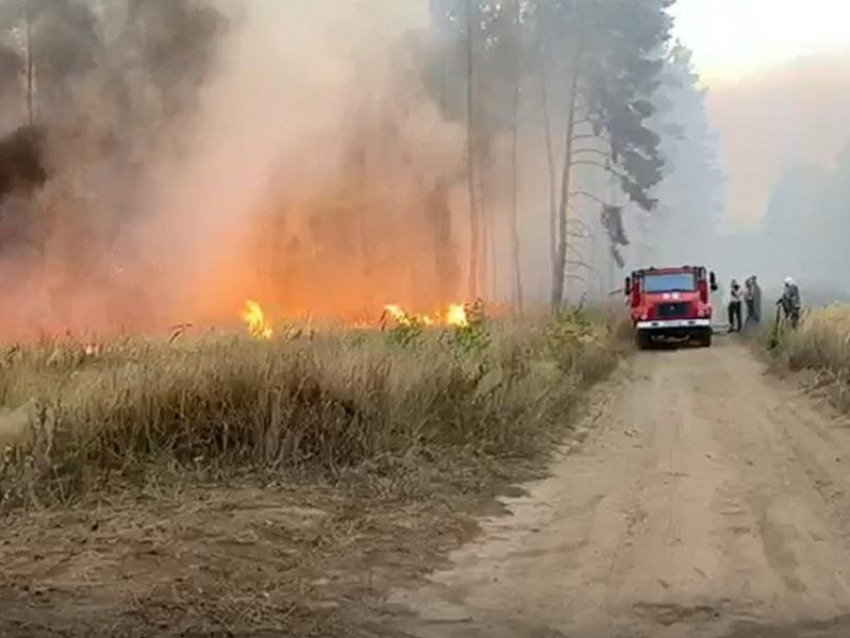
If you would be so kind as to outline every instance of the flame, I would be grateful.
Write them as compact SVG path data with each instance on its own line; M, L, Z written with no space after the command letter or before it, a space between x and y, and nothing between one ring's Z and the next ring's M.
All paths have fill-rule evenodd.
M246 309L242 317L246 322L248 326L249 334L256 339L271 339L274 333L271 323L266 319L265 314L260 304L252 300L246 301Z
M394 319L396 323L402 326L406 326L411 327L419 325L427 327L433 326L436 322L434 318L426 315L418 315L409 313L405 311L399 306L395 304L390 304L385 306L385 313Z
M389 304L384 307L387 314L393 318L398 324L408 326L412 324L414 319L407 314L401 307L395 304Z
M463 304L451 304L444 316L442 312L436 312L432 315L417 315L409 313L402 309L399 305L393 304L384 306L385 314L390 316L398 325L407 326L421 325L427 327L439 326L441 325L453 327L465 327L469 325L469 321L466 308Z
M468 326L469 322L466 309L463 304L450 304L446 319L446 324L450 326L463 328Z

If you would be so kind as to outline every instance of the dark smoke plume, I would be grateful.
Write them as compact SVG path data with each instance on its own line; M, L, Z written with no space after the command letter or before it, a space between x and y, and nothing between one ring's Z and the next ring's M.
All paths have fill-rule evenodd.
M44 184L48 176L44 159L44 131L36 127L22 127L0 140L0 202L8 194L18 189L27 191Z

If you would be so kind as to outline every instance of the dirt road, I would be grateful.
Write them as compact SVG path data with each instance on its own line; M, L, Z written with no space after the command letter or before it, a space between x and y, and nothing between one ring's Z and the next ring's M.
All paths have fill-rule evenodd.
M716 348L640 353L604 392L585 446L557 461L551 478L531 486L527 496L506 502L513 515L484 522L485 532L478 541L452 554L453 569L433 575L430 585L416 591L396 591L390 602L411 608L417 613L403 624L406 632L417 637L626 637L773 638L850 637L850 430L846 422L789 383L774 379L743 345L722 339Z

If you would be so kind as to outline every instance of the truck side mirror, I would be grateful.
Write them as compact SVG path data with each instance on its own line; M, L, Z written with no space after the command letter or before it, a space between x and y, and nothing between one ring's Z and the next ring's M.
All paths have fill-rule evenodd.
M624 293L627 297L631 294L632 290L632 282L631 277L626 277L625 282L624 289Z
M716 292L718 290L718 286L715 273L711 271L710 276L710 284L711 290L712 292Z

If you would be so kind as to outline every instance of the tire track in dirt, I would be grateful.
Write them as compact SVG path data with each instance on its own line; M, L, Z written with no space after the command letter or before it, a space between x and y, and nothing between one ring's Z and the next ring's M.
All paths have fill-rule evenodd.
M609 397L596 418L600 423L580 450L556 461L550 478L529 486L527 496L505 502L512 516L483 520L483 536L452 554L453 569L435 574L425 588L395 591L389 602L411 608L416 615L402 622L404 631L419 638L509 636L744 638L748 636L811 636L836 638L850 635L850 475L843 467L850 462L850 431L846 422L791 385L765 375L765 366L738 342L722 341L717 348L642 352L601 392Z

